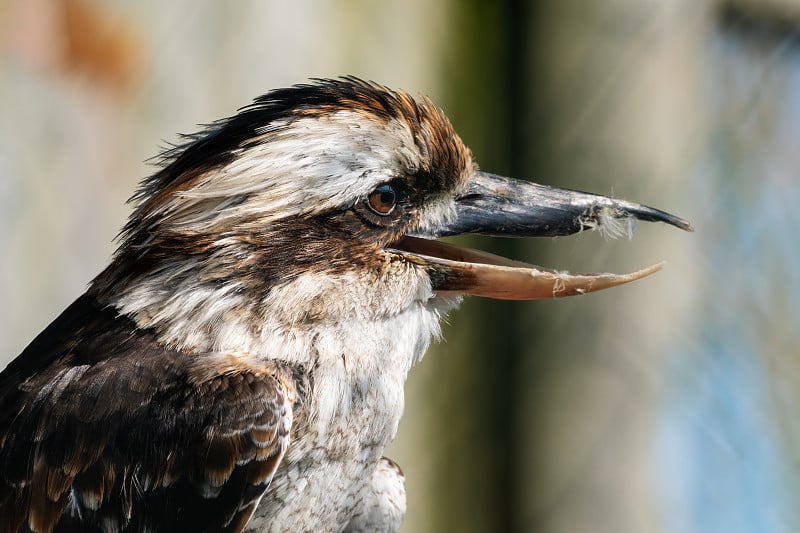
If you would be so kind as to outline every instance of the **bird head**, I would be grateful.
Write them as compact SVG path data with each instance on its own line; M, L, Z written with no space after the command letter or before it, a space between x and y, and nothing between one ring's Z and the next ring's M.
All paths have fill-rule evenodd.
M94 282L94 291L145 326L156 328L170 344L204 349L227 347L225 340L258 334L267 315L287 327L315 321L393 316L414 305L431 306L470 295L509 299L551 298L585 293L632 281L656 271L659 265L624 275L602 274L580 275L550 270L436 240L444 236L468 233L501 236L560 236L595 227L615 234L632 219L664 222L690 231L688 222L667 213L635 203L495 176L478 170L471 153L453 129L445 114L428 100L349 77L271 91L226 120L219 121L162 155L162 168L144 181L134 199L136 207L120 237L120 246L110 267ZM222 325L236 330L209 342L209 331Z

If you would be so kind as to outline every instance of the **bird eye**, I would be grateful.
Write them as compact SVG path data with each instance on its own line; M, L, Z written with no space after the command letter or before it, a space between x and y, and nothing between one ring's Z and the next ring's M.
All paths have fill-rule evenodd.
M380 215L387 215L391 213L395 207L397 202L397 193L392 185L384 184L379 186L370 193L368 197L368 203L371 209L376 213Z

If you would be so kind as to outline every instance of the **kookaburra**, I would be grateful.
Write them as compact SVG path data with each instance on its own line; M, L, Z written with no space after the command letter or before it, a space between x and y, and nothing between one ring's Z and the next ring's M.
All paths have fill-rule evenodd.
M659 265L628 274L577 275L550 270L438 241L438 237L467 233L500 236L558 236L598 227L614 232L633 219L661 221L690 231L686 220L631 202L509 179L482 172L442 111L427 100L350 77L274 90L166 153L160 170L142 182L110 266L0 374L0 532L284 532L397 531L405 511L405 491L399 467L381 455L394 436L403 410L405 376L439 334L439 320L466 295L508 299L551 298L585 293L635 280L656 271Z

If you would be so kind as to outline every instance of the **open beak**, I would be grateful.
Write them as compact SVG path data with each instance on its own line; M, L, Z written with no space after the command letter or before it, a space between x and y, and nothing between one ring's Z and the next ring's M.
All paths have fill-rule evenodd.
M460 293L494 298L519 300L553 298L582 294L616 286L645 277L661 269L663 262L626 274L580 274L551 270L484 252L429 239L438 237L462 234L477 234L510 237L555 236L569 235L587 229L596 229L612 236L629 233L633 220L661 221L687 231L694 231L690 223L669 213L635 203L588 193L540 185L476 171L465 193L455 199L457 217L448 225L431 234L403 237L390 247L410 260L426 266L430 274L434 290Z

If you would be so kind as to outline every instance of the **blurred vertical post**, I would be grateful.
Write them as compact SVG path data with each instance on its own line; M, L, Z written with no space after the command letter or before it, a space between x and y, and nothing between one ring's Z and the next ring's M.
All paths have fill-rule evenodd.
M670 344L684 326L693 277L687 236L660 226L641 225L634 240L606 242L595 234L580 235L571 243L535 243L539 261L554 267L587 270L624 270L663 259L671 261L666 271L644 282L606 293L560 302L543 302L518 320L518 345L526 347L517 377L518 464L521 480L516 496L514 530L560 533L637 533L664 530L652 453L660 390ZM553 0L539 3L530 20L529 104L525 124L528 145L536 149L526 154L525 165L536 179L568 187L627 197L678 211L691 203L682 198L707 134L700 91L709 4L695 1L625 0L594 2Z
M689 303L688 289L675 291L679 275L689 276L682 234L659 227L641 227L636 242L607 242L595 235L578 236L577 240L524 242L485 240L479 246L505 255L520 256L553 267L580 270L624 270L669 257L671 270L643 284L582 298L534 303L517 303L468 300L454 318L444 346L433 350L411 376L408 412L424 415L415 423L420 443L428 434L426 483L421 483L419 470L410 477L410 509L406 531L461 531L632 532L661 531L649 457L661 371L673 328L681 328L681 312ZM461 2L453 16L452 38L444 55L443 86L451 89L441 103L484 169L540 182L626 196L667 207L688 204L680 199L705 136L699 76L707 22L706 3L646 1L587 2L551 0L532 6L522 2Z
M416 447L415 454L427 456L426 482L421 482L419 470L409 475L409 513L404 527L407 532L444 531L476 532L512 530L515 511L513 495L518 481L513 426L516 417L512 382L520 352L514 334L514 306L505 302L471 299L454 315L452 328L445 327L444 344L431 350L423 364L412 371L407 399L409 414L414 413L416 429L436 439ZM515 119L524 107L523 61L526 55L523 45L527 19L524 13L528 3L514 0L496 2L468 1L450 3L450 37L440 53L442 95L439 101L482 167L506 175L525 175L518 163L521 150L521 122ZM470 244L505 255L514 256L514 242L493 240Z

